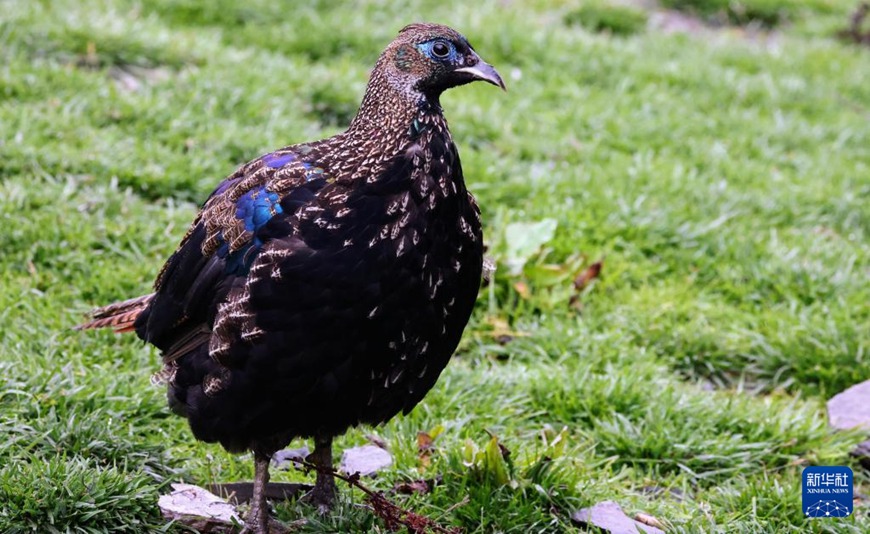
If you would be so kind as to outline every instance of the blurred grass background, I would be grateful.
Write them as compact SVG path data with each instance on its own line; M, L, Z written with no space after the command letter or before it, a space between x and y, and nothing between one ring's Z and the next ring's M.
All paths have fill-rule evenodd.
M656 3L567 0L451 2L315 2L171 0L4 1L0 2L0 516L1 532L136 532L180 529L162 520L155 501L172 480L202 484L251 479L251 457L226 455L219 447L194 442L183 420L168 415L162 390L148 385L160 357L132 337L70 331L88 308L146 292L208 192L240 163L277 147L337 133L352 119L376 56L404 24L424 19L457 27L506 78L508 94L477 85L450 92L442 100L470 185L482 206L487 242L500 268L482 296L458 354L428 397L413 413L376 429L354 429L338 445L361 444L372 431L386 440L397 462L370 484L384 491L403 481L439 478L443 482L427 495L393 496L399 504L469 532L559 532L577 530L570 513L606 498L665 520L671 532L866 532L870 527L865 500L847 520L806 521L800 507L800 470L808 464L852 464L859 493L868 491L868 477L847 454L863 435L828 430L824 400L870 375L870 83L870 50L835 38L857 4L849 0L666 0ZM360 505L361 496L344 487L342 504L332 516L320 517L304 505L280 504L278 516L307 531L382 532L385 526ZM507 460L488 457L489 431L512 453ZM430 458L418 455L417 432L437 434ZM593 262L604 259L600 277L572 284ZM273 480L305 479L303 473L274 472Z

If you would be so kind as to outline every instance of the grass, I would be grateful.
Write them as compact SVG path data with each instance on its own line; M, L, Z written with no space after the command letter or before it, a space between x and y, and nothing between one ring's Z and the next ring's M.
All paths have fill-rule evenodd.
M846 3L841 6L829 0L662 0L662 5L680 10L692 12L719 23L756 24L772 27L800 16L815 16L838 12Z
M399 504L469 532L548 532L576 530L570 513L604 499L616 500L630 513L645 511L669 523L671 532L866 532L870 527L866 503L849 520L807 521L800 515L800 473L803 465L852 465L858 492L868 493L868 475L847 454L864 435L830 431L823 408L826 398L870 376L870 85L870 51L838 42L832 35L846 23L853 1L763 2L790 18L770 39L749 39L735 30L700 36L607 30L577 19L585 3L569 0L519 3L367 2L352 11L327 0L301 6L257 0L244 4L187 0L54 2L5 1L0 26L0 408L0 532L77 532L178 530L160 517L155 499L178 479L200 484L251 479L252 459L193 441L184 421L168 415L161 390L148 384L160 357L133 338L70 330L88 308L145 292L205 196L234 166L269 149L336 133L352 116L378 52L407 21L436 20L459 27L508 80L509 94L476 85L449 93L442 99L470 184L483 210L488 244L500 267L482 296L458 354L420 407L382 427L349 431L339 446L361 444L372 431L385 439L397 461L371 484L385 490L402 481L441 478L431 494L394 496ZM300 503L277 507L283 520L309 519L305 531L382 532L385 526L359 505L362 496L345 488L339 510L325 518ZM575 296L573 278L601 257L604 270ZM439 431L427 459L417 454L417 433ZM507 244L508 227L531 240L527 249ZM490 432L511 452L507 460L493 452ZM275 472L276 481L305 478L301 473Z
M606 32L616 35L628 35L638 33L646 28L648 20L647 13L641 9L627 6L596 1L590 2L586 1L566 13L563 20L568 24L578 24L594 32Z

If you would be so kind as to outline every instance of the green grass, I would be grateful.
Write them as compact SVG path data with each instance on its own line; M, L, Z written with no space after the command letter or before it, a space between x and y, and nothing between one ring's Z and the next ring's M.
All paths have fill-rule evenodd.
M615 5L607 2L591 1L585 1L564 15L564 21L568 24L575 24L580 25L594 32L607 32L614 35L629 35L643 31L647 25L648 17L646 12L641 9L620 5Z
M787 22L800 16L811 17L841 12L848 3L829 0L662 0L661 5L703 16L711 21L721 23L756 24L771 27Z
M420 407L380 428L352 430L338 445L360 444L373 431L387 442L397 462L370 485L385 490L404 480L441 478L430 494L394 497L399 504L468 532L571 532L571 512L607 498L668 521L672 532L867 532L870 526L866 504L849 520L805 521L800 510L800 471L804 465L852 465L860 493L869 493L868 476L847 454L864 436L828 430L824 400L870 375L870 58L870 51L836 41L854 1L758 3L790 14L774 40L748 39L731 30L711 36L605 31L574 18L585 3L570 0L521 3L367 2L354 10L326 0L302 6L263 0L242 3L183 0L4 1L0 21L0 531L5 532L151 531L166 528L155 502L173 480L200 484L251 479L252 460L193 440L183 420L168 415L161 390L148 384L159 354L130 337L70 330L88 308L146 292L205 196L234 166L269 149L336 133L352 117L378 51L409 21L434 20L457 26L506 78L508 94L476 85L451 92L442 99L470 184L483 210L488 244L501 269L482 294L458 354ZM339 510L323 519L301 503L278 506L282 520L308 519L307 531L382 532L385 526L361 506L361 495L343 487ZM541 230L544 218L556 221L555 231L523 254L506 243L507 229ZM574 277L602 257L604 271L572 301ZM427 465L417 455L416 434L443 426ZM512 452L507 461L492 453L489 431ZM274 472L275 481L305 478L301 473Z

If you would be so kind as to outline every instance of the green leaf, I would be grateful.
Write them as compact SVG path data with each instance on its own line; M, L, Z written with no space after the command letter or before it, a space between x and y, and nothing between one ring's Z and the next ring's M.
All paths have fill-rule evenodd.
M505 261L512 275L519 275L527 261L534 255L538 253L542 246L553 239L558 222L550 217L537 222L518 222L508 224L505 230L505 239L507 244L506 257Z
M484 462L486 471L498 485L506 485L510 482L510 478L507 464L498 441L497 437L493 435L485 448L485 458Z

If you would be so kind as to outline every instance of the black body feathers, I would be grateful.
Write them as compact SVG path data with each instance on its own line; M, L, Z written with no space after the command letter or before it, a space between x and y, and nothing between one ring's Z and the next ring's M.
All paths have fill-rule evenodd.
M402 32L378 60L359 113L347 131L322 141L286 147L245 164L216 188L159 276L152 297L135 302L135 323L130 322L131 307L119 308L140 337L163 351L164 367L155 377L167 384L170 407L187 417L197 439L220 443L230 450L275 451L295 437L339 434L358 422L377 424L414 407L432 387L456 347L473 308L481 278L483 246L479 210L465 186L458 155L437 99L443 89L480 79L502 86L499 76L476 55L461 35L440 25L413 25Z

